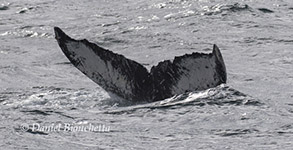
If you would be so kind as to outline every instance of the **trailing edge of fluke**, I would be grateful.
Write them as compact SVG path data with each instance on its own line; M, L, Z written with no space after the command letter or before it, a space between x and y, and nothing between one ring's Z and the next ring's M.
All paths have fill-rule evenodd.
M54 29L56 38L61 49L72 64L88 77L107 91L111 92L125 99L133 101L153 101L162 100L177 94L211 88L223 83L226 83L227 77L225 65L220 51L218 47L214 44L212 53L207 54L199 53L186 54L182 56L175 57L173 61L167 60L160 62L149 71L142 65L121 55L105 49L95 44L90 42L85 39L81 40L76 40L66 35L60 28L56 27Z

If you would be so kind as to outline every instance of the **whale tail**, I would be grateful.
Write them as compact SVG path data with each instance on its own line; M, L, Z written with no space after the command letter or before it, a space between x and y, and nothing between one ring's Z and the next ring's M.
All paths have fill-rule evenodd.
M172 61L166 60L151 68L150 72L142 65L132 60L126 58L122 55L114 53L86 40L75 40L66 35L60 28L56 27L54 29L56 38L61 49L72 64L88 77L107 91L111 92L126 99L134 101L155 101L164 99L172 96L176 94L180 94L186 92L205 89L217 86L222 83L226 83L227 78L225 65L222 56L218 47L214 44L213 52L209 54L197 53L188 54L177 57Z
M172 95L199 90L202 90L210 88L226 82L227 78L225 65L222 56L218 47L214 44L213 52L209 54L199 53L186 54L182 56L175 57L173 61L168 60L161 62L156 66L152 67L151 72L154 81L153 86L154 84L153 93L154 99L163 99L171 96Z

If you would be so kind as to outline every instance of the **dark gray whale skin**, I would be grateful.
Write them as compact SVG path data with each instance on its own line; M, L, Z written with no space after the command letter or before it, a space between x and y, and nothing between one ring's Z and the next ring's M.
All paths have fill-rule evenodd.
M60 47L71 63L88 77L107 91L111 92L125 99L136 102L145 101L149 102L161 100L171 97L174 95L198 90L202 90L214 87L220 84L225 83L227 79L226 68L220 51L218 47L214 44L213 52L208 54L200 53L185 54L184 56L175 57L173 61L167 60L160 62L157 66L153 66L149 72L143 65L142 65L119 54L114 53L84 39L82 40L77 40L73 39L67 35L58 27L54 27L55 37Z

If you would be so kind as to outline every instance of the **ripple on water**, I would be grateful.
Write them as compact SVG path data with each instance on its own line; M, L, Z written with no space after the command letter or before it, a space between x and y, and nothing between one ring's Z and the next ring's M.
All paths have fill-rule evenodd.
M256 129L228 129L224 130L218 129L220 130L213 130L213 131L216 135L225 136L223 137L233 136L237 136L247 134L256 133L260 131Z
M3 32L5 33L0 34L0 36L8 36L10 35L18 37L28 37L33 38L37 37L42 38L53 38L54 36L50 33L48 33L44 32L46 33L37 32L32 30L22 29L24 30L9 31Z
M100 88L91 90L83 89L74 89L54 87L34 87L25 91L21 92L26 94L17 95L14 91L10 94L4 93L0 93L0 101L2 96L4 105L9 106L15 108L20 108L33 110L37 110L29 113L41 113L38 110L45 110L49 109L56 110L64 109L68 110L77 109L92 109L90 108L104 109L115 106L118 103L123 104L122 99L114 95L110 94L106 92ZM124 103L127 104L126 100ZM44 112L40 114L45 114Z
M202 15L211 15L224 14L224 15L229 13L230 12L237 12L248 11L252 11L252 8L246 4L244 4L236 3L232 5L224 4L218 4L208 7L210 6L207 6L203 7L203 11Z
M271 10L266 8L258 8L258 10L264 13L273 13L275 12Z
M36 6L31 6L29 7L25 7L20 9L17 13L22 14L26 13L30 11L35 10L40 7Z
M10 8L6 5L2 4L0 7L0 11L7 10Z

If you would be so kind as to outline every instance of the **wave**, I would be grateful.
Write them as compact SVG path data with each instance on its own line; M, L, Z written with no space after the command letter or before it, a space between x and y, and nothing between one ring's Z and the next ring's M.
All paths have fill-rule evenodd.
M10 8L6 5L2 4L0 7L0 11L3 10L8 10Z
M194 106L203 107L209 105L215 105L220 106L229 105L244 106L242 105L251 106L260 106L265 105L258 100L250 96L240 92L230 87L225 84L223 84L213 88L212 88L202 91L197 91L173 96L173 97L160 101L151 103L132 106L127 107L119 108L115 110L106 111L103 113L110 114L117 114L132 113L140 109L158 109L169 108L171 109L175 107L177 108L179 107Z
M166 15L164 17L165 20L174 20L182 18L191 17L189 16L205 15L209 16L210 15L226 15L236 13L245 12L249 12L253 13L257 12L268 13L274 13L274 11L267 8L255 8L248 6L250 5L239 3L235 3L233 4L218 4L210 6L203 6L201 10L197 10L195 9L189 8L185 10L181 10L181 11L175 13L173 12Z
M50 86L35 86L37 87L27 88L28 89L10 91L10 88L0 93L0 100L2 104L13 108L22 108L26 110L32 110L36 113L39 113L34 110L37 110L60 110L65 109L69 110L76 109L87 109L99 107L96 109L101 109L114 106L118 103L127 105L127 101L122 102L123 100L119 97L105 91L102 88L98 87L95 89L88 90L83 88L77 89L66 88Z
M49 32L45 32L51 30L51 28L50 26L40 25L24 25L26 26L22 26L13 30L7 31L1 34L0 35L1 36L11 36L22 37L27 38L25 37L34 38L54 38L53 34Z
M7 31L1 34L0 35L0 36L4 36L13 35L19 37L32 37L30 38L37 37L42 37L49 38L53 38L53 35L49 33L43 33L30 30L19 30L15 31Z
M246 4L236 3L234 4L218 4L208 7L210 6L207 6L203 7L203 12L200 14L205 15L217 15L219 14L226 15L230 13L243 12L254 12L258 11L264 13L274 13L274 11L267 8L253 8Z
M260 106L265 105L257 99L236 90L224 84L202 91L196 91L173 96L173 97L160 101L149 103L146 102L137 104L126 100L102 90L101 88L92 90L80 89L77 90L65 88L47 87L34 87L26 92L13 92L10 94L4 92L0 93L1 104L15 108L21 108L26 113L30 113L38 115L48 115L52 113L57 113L64 109L67 110L81 109L86 110L94 110L106 114L125 114L133 113L138 110L168 109L192 106L196 107L215 106L219 107L232 105L235 106Z
M215 15L229 12L233 12L248 11L252 11L252 8L246 4L245 4L236 3L232 5L226 4L217 4L209 7L207 6L203 7L204 13L203 11L202 15Z

